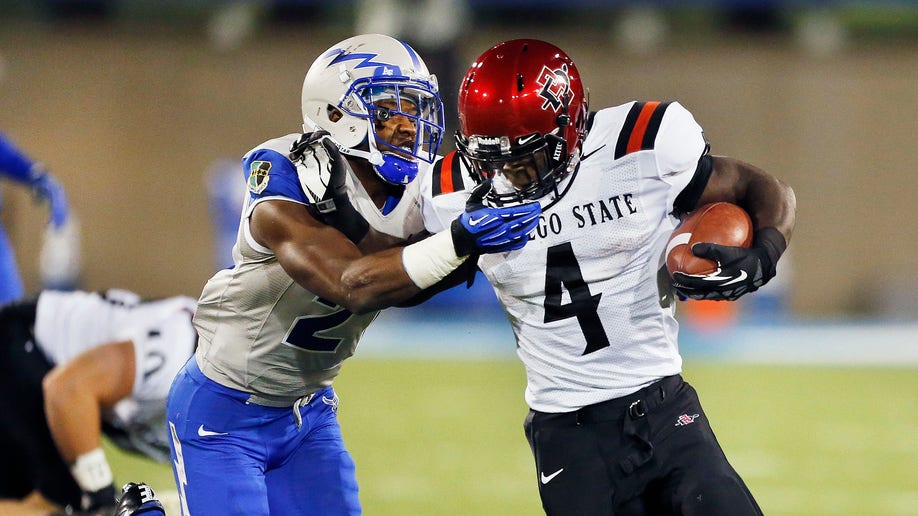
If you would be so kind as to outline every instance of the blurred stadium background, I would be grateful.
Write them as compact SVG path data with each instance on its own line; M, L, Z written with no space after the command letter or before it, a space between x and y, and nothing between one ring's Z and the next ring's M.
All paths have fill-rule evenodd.
M637 99L678 100L693 112L717 153L741 157L777 175L795 187L799 207L797 228L776 282L736 304L681 304L686 375L697 387L728 453L769 514L918 515L918 241L909 227L918 217L918 3L911 1L813 1L439 0L308 1L0 0L0 129L60 177L82 226L82 266L77 285L86 289L130 288L145 296L198 295L203 283L226 261L225 230L235 224L237 192L226 187L243 152L268 138L300 130L300 82L316 54L355 32L381 31L411 41L439 76L450 113L456 84L473 57L501 40L524 36L546 39L566 50L579 65L595 109ZM339 379L344 430L357 462L367 514L539 514L534 472L522 429L524 380L510 332L486 282L478 281L470 291L451 291L416 309L386 311L367 333L360 350ZM0 183L3 205L0 218L10 231L28 288L41 288L38 258L46 214L22 189ZM122 456L121 480L147 480L168 492L172 479L166 467Z

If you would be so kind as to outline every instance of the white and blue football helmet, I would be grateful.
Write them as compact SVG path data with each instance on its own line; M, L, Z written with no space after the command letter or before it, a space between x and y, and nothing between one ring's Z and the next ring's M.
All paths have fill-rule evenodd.
M429 72L421 57L406 43L382 34L367 34L352 37L334 45L317 58L305 76L302 92L302 108L305 132L325 129L337 143L342 153L368 160L381 178L390 184L403 185L412 181L418 174L418 159L431 163L435 160L444 132L443 109L435 76ZM376 138L376 122L398 114L412 120L417 131L412 148L396 147ZM379 108L374 104L383 100L393 101L396 110ZM400 111L406 99L416 108L416 112Z

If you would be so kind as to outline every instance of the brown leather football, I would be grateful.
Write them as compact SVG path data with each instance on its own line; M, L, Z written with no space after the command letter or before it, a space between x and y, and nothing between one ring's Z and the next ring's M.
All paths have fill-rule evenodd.
M753 230L751 219L744 209L734 204L725 202L716 202L700 206L693 210L673 232L666 249L666 265L670 274L677 272L696 275L712 274L716 269L716 262L695 256L690 247L696 243L704 242L748 248L752 244Z

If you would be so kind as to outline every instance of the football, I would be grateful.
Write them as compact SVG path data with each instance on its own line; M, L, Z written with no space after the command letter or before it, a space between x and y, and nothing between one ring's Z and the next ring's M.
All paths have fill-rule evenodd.
M747 248L752 244L753 228L751 219L744 209L734 204L726 202L715 202L698 207L687 215L681 224L673 231L666 249L666 265L669 273L680 272L687 274L698 275L710 274L716 271L716 265L714 261L698 257L692 253L691 248L695 243L705 242L728 246L734 246Z

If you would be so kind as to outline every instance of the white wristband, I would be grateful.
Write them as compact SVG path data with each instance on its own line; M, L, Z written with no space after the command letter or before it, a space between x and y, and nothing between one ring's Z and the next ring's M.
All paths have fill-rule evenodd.
M71 472L81 489L85 492L94 492L113 484L113 475L102 448L98 448L77 457L71 468Z
M421 241L405 247L402 253L403 266L409 277L419 288L424 289L433 285L448 275L466 260L467 256L460 257L456 255L450 231L448 229L437 233Z

